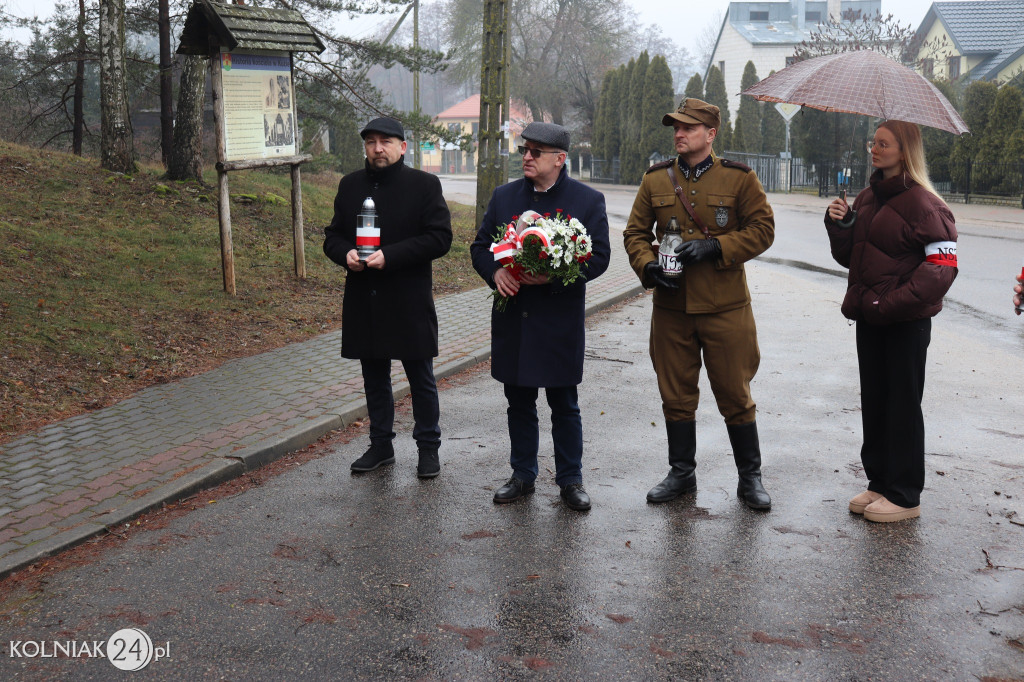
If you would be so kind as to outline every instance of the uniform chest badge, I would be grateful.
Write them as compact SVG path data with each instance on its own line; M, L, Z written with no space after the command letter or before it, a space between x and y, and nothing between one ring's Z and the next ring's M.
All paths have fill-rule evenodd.
M728 212L728 208L724 207L717 207L715 213L715 221L718 227L724 227L727 225L729 216Z

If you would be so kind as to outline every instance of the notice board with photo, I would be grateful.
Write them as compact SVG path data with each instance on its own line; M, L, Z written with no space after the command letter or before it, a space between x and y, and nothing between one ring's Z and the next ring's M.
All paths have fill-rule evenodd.
M223 85L223 133L225 161L232 161L294 156L296 152L296 123L290 54L242 50L219 52L219 67Z

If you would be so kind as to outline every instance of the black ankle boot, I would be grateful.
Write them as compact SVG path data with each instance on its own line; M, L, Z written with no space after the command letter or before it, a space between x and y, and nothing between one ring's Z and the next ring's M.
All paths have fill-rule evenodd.
M374 470L381 466L393 464L395 461L393 445L391 441L373 442L364 454L351 464L351 471L355 473L361 473Z
M739 425L727 425L727 429L734 453L739 479L737 495L749 508L761 510L769 510L771 506L771 499L763 486L761 479L761 456L757 431L756 422Z
M667 477L647 493L647 500L651 503L661 503L673 500L685 494L696 492L695 459L696 444L695 435L695 422L666 422L668 441L670 471Z

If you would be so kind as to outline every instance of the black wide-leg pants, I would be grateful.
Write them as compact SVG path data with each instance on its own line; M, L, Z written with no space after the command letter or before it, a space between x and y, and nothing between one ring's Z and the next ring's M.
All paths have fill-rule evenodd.
M864 437L861 453L862 464L869 482L868 489L883 495L891 502L903 507L917 507L925 480L924 425L921 405L925 380L926 357L931 335L931 318L879 326L858 322L856 332L861 390L862 418Z

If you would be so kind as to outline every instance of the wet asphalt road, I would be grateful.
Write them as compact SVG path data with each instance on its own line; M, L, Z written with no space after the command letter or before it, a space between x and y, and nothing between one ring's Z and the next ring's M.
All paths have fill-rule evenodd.
M650 298L643 297L588 321L588 357L581 397L586 445L584 476L595 507L584 515L564 508L553 483L553 459L545 455L535 496L512 505L494 506L490 495L509 476L501 388L481 369L441 393L443 474L430 482L417 480L409 410L399 416L396 466L354 477L347 465L365 449L365 435L255 488L172 521L167 528L140 533L90 565L54 574L37 593L17 589L2 596L0 679L348 679L941 680L1024 679L1024 459L1021 455L1022 369L1016 340L976 335L970 314L948 310L935 319L925 399L928 457L922 519L877 526L847 512L846 501L865 487L857 453L860 433L854 331L837 312L844 282L832 276L757 262L748 268L764 359L753 388L758 407L766 486L775 501L771 513L751 512L735 499L735 472L725 430L706 384L698 420L698 494L663 507L647 505L644 495L666 472L664 426L647 349ZM118 673L107 661L8 658L8 640L102 640L121 627L142 627L157 644L169 642L171 655L136 673Z

